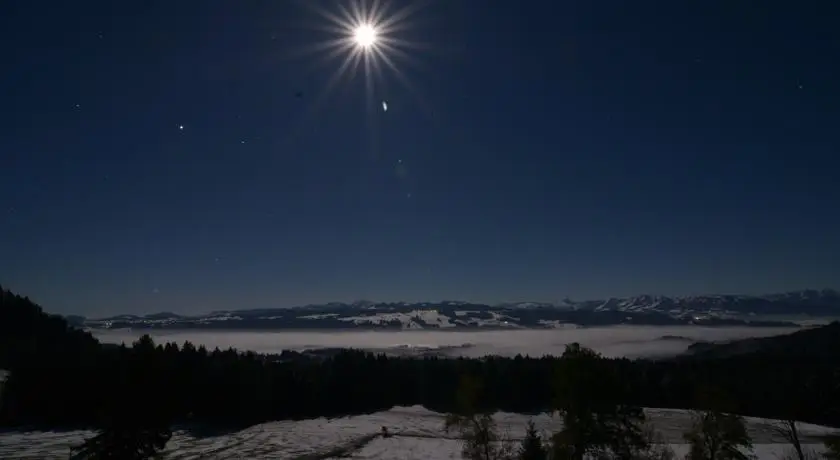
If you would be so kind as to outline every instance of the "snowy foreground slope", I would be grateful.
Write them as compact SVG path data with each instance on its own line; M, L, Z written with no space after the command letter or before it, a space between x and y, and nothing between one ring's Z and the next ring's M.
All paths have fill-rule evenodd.
M220 459L326 459L343 458L376 459L459 459L460 443L453 433L448 435L442 431L443 415L418 407L398 407L387 411L374 414L329 420L319 419L298 422L284 421L257 425L238 432L220 436L195 437L178 430L169 443L165 458L172 460ZM72 431L68 432L0 432L0 459L66 459L70 446L80 443L91 432ZM651 423L681 457L687 450L687 446L682 445L682 434L690 426L690 414L686 411L666 409L646 409ZM772 420L747 418L748 428L756 446L755 453L759 458L776 458L789 447L771 430ZM514 439L522 438L529 417L517 414L499 413L496 417L501 430ZM837 430L802 423L800 427L805 442L816 451L823 451L818 437ZM560 423L546 414L533 418L540 430L558 430ZM383 425L395 436L385 439L377 436Z

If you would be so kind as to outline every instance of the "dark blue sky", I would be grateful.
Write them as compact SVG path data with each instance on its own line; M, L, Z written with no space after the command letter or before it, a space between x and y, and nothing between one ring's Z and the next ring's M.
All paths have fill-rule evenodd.
M187 312L353 300L551 300L640 294L753 293L837 286L840 251L840 138L840 37L836 2L753 2L427 1L387 35L402 42L399 53L386 50L403 79L380 60L370 88L364 71L343 74L331 93L324 90L346 55L331 58L316 46L341 36L324 16L341 13L334 2L275 1L87 2L8 0L0 3L0 101L0 284L32 297L53 312L98 314L168 310ZM395 0L386 19L410 3Z

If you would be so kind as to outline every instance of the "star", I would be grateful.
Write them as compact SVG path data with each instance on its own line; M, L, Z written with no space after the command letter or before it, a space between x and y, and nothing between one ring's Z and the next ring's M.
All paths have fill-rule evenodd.
M180 131L183 131L184 129L184 125L179 125L179 127L178 127Z

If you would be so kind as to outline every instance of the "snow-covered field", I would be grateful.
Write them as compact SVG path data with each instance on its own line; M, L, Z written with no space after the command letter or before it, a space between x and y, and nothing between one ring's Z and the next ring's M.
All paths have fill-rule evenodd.
M202 344L210 349L217 347L224 349L229 347L266 353L279 353L284 350L296 350L351 347L378 351L420 348L433 349L452 355L475 357L493 354L512 356L519 353L534 356L549 354L561 354L567 343L578 342L607 356L615 357L667 356L683 353L694 340L718 341L786 334L796 330L789 328L665 326L611 326L600 327L546 329L483 330L475 331L453 330L369 331L276 331L256 332L248 331L96 330L95 335L105 343L131 343L143 334L148 333L159 343L175 341L181 344L188 340L196 345Z
M323 459L342 458L375 459L459 459L460 442L454 433L443 433L443 415L417 407L397 407L388 411L367 415L329 420L321 419L295 422L287 421L257 425L238 432L219 436L195 437L178 430L167 446L165 458L171 460L224 459ZM0 459L66 459L71 445L80 443L92 433L80 431L63 432L0 432ZM691 424L690 414L686 411L665 409L646 409L652 425L663 437L663 441L670 443L677 454L684 455L688 448L682 444L682 434ZM747 418L748 428L755 445L755 454L760 458L777 458L789 447L772 430L773 421L763 419ZM500 429L512 439L522 439L529 416L499 412L496 416ZM817 437L836 431L829 428L801 423L800 429L807 446L821 453L822 447ZM539 429L553 431L560 428L559 421L545 414L533 418ZM387 427L394 437L384 439L377 436L383 426Z

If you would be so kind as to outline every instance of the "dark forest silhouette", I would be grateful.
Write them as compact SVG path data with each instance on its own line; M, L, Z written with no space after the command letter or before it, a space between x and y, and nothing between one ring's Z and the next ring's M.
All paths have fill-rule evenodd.
M572 372L576 364L557 357L488 357L483 359L397 358L350 349L325 357L313 357L287 352L278 358L227 350L210 350L190 344L156 344L146 335L131 347L102 345L88 333L70 327L63 318L47 314L29 299L2 290L0 309L0 369L10 370L0 404L0 427L99 427L133 423L151 427L175 423L234 428L272 420L339 416L377 412L396 406L422 405L437 412L459 412L458 387L463 376L472 376L482 382L482 396L474 410L536 413L556 406L558 374ZM840 426L840 324L835 323L820 329L801 333L798 340L805 344L813 332L822 348L832 336L834 349L810 353L805 345L783 353L773 349L726 357L685 357L663 361L596 358L578 378L584 378L597 388L603 401L618 401L629 407L704 409L712 403L697 395L707 395L709 387L726 396L725 410L745 415L794 420Z

